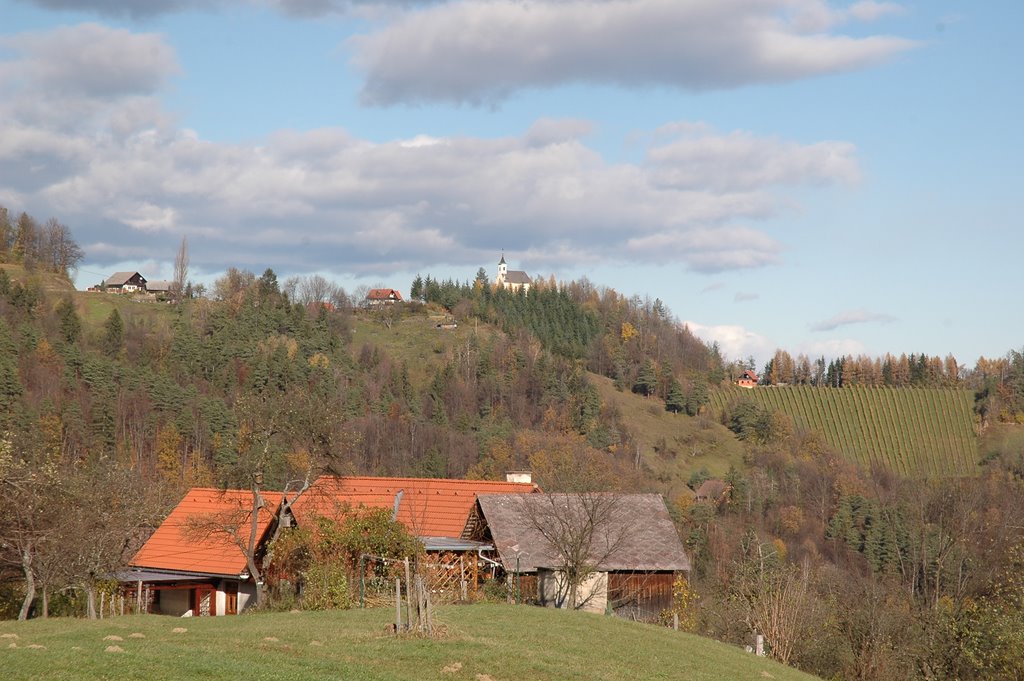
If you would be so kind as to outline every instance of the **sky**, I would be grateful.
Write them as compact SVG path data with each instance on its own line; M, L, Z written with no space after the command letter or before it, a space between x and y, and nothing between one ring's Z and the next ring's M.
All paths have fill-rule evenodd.
M502 253L512 269L566 281L583 277L627 295L661 299L678 319L733 360L753 357L759 368L779 348L811 356L951 353L965 366L1024 347L1024 318L1013 303L1024 282L1016 257L1024 251L1022 150L1024 4L1018 1L632 0L0 0L0 206L67 224L86 253L75 282L82 289L118 271L137 270L150 279L171 278L176 251L187 237L192 280L210 283L231 266L280 277L320 274L349 289L379 285L407 291L416 274L469 281L482 266L493 279Z

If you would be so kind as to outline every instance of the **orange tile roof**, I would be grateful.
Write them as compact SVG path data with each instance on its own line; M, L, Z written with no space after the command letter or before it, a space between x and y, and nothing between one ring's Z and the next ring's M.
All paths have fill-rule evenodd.
M189 491L130 562L135 567L225 575L238 575L248 566L244 553L228 535L217 531L204 533L195 525L204 521L240 528L240 536L248 540L252 499L250 490L225 490L206 488L195 488ZM262 495L266 504L259 512L258 535L262 540L281 502L282 493L263 491Z
M299 524L310 522L315 515L338 518L349 508L367 507L393 509L397 492L402 492L397 518L416 536L460 538L479 493L528 493L540 490L535 484L488 481L420 478L393 478L320 476L293 506L292 510Z

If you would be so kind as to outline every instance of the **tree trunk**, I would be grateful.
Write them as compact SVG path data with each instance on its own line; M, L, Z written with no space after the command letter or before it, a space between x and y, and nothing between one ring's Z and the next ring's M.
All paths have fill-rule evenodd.
M259 511L263 508L264 502L260 493L260 480L254 476L252 487L252 506L250 530L246 553L247 564L251 578L255 584L255 605L257 609L263 603L263 589L262 576L255 560L255 555L257 539Z
M95 601L96 597L94 585L90 584L85 587L87 598L87 615L88 619L97 619L96 605Z
M35 583L34 574L32 568L32 559L31 546L24 548L22 555L22 567L26 582L25 591L25 597L19 613L18 620L23 621L27 619L31 605L35 597Z

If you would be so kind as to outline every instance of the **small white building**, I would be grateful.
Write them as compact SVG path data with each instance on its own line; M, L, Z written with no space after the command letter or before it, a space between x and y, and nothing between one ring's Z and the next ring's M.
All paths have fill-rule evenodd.
M532 285L532 280L528 274L523 271L509 270L507 264L503 255L498 264L498 273L495 279L495 287L499 287L514 292L521 290L526 294Z

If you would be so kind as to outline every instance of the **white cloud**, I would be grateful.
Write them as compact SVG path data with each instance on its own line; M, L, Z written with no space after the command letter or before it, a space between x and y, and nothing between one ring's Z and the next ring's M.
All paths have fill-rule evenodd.
M866 347L862 342L852 339L830 339L826 340L801 343L797 349L797 354L805 354L811 358L824 357L829 360L849 355L856 356L868 354Z
M860 177L853 144L843 142L823 142L807 145L777 139L756 137L750 133L739 131L724 135L709 134L707 130L696 128L670 142L651 149L647 158L656 171L656 181L663 185L684 189L695 187L709 187L722 191L736 191L771 185L836 182L855 183Z
M274 262L285 268L323 268L380 273L398 269L412 272L426 264L476 266L502 247L535 272L601 261L672 264L703 272L760 267L781 261L781 245L759 223L794 209L778 186L848 182L858 174L854 148L841 142L803 144L742 133L719 133L705 124L678 122L658 130L649 153L636 163L611 162L585 143L592 123L573 119L540 119L520 135L496 138L416 136L382 143L360 139L341 129L277 132L255 146L210 142L189 130L177 129L157 101L158 91L177 67L175 56L159 37L86 25L5 41L14 54L0 64L0 74L26 65L53 78L2 80L0 106L0 196L31 212L62 217L83 244L111 244L114 230L122 259L145 243L173 251L180 233L194 234L193 261L207 268ZM93 71L70 113L47 117L36 113L57 101L73 67L59 63L60 43L69 38L83 53L106 56L85 59ZM87 256L107 257L109 251L96 247Z
M867 323L878 323L887 324L897 320L896 318L888 314L873 312L863 309L857 309L844 311L833 317L814 324L810 327L812 331L831 331L844 326Z
M879 35L856 37L822 31L844 19L870 19L886 13L888 5L860 2L842 16L820 0L692 0L547 0L458 0L403 13L375 32L350 38L354 64L366 74L363 101L378 105L439 100L472 103L497 102L521 88L548 87L573 82L600 83L628 87L667 86L693 90L731 88L755 83L780 82L863 68L882 62L916 44L903 38Z
M752 292L737 292L734 297L734 302L740 303L741 302L748 302L756 300L760 298L759 294Z
M743 361L753 356L759 367L774 353L775 344L764 336L738 325L704 325L689 320L683 323L697 336L708 343L717 343L723 356L727 361L734 360Z
M20 59L6 63L0 73L0 85L10 87L16 83L22 87L64 96L105 97L150 94L158 90L170 76L178 72L178 66L172 49L156 34L140 34L95 24L88 23L44 32L24 33L0 38L0 45L21 55Z

